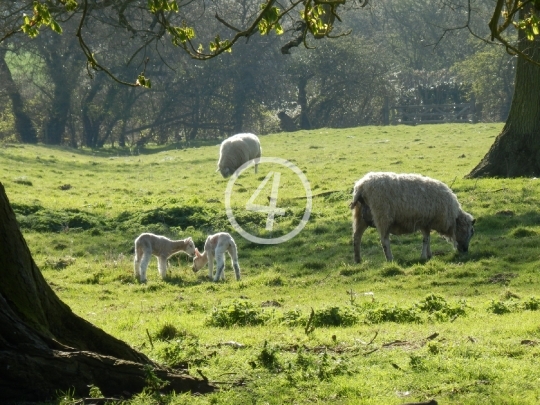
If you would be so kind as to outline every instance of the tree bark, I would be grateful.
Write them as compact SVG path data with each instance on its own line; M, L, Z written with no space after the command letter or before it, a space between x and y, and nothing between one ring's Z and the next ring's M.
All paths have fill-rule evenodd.
M99 101L94 104L94 100L98 94L103 88L105 84L105 80L104 75L97 75L95 79L91 83L90 89L83 99L81 112L83 128L83 145L92 148L98 147L99 133L104 115L97 111L101 108L101 104Z
M311 75L299 77L298 90L298 103L300 107L300 129L305 130L311 130L311 124L308 115L308 108L307 93L306 89L308 81L313 75L309 74Z
M540 67L518 57L516 68L516 74L515 87L509 114L503 130L498 136L488 152L482 160L466 177L472 178L487 177L515 177L538 176L540 172ZM518 38L519 42L518 48L535 60L540 62L540 38L537 37L534 41L527 40L523 31L519 30ZM524 18L526 9L520 12L520 19Z
M46 67L50 78L54 88L45 126L43 142L50 145L60 145L64 143L65 139L66 126L70 113L72 95L77 84L76 75L79 71L77 67L79 58L79 53L70 53L63 47L71 48L77 46L75 37L65 39L55 33L49 32L46 37L49 45L39 49L46 63ZM66 56L62 58L58 57L58 52L66 52Z
M15 128L22 143L27 143L34 144L38 142L37 133L29 116L24 109L24 101L12 77L11 72L5 60L7 49L0 49L0 82L5 89L12 103L12 109L15 121Z
M0 182L0 281L0 370L0 402L27 401L43 401L54 397L58 391L66 391L74 388L77 395L83 396L87 395L91 384L98 386L104 395L129 397L145 388L149 365L157 377L170 382L166 389L181 392L210 392L215 388L206 381L178 374L153 362L149 358L73 313L69 307L60 300L46 282L36 265L21 233L2 184Z

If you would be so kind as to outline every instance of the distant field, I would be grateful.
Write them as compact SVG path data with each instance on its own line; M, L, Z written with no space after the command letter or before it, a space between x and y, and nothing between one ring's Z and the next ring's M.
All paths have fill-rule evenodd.
M174 404L398 404L435 398L442 404L540 404L540 211L540 187L538 179L463 179L488 151L502 124L452 125L400 126L308 131L262 136L263 156L285 159L295 164L306 176L313 194L311 216L303 231L283 244L267 245L250 242L233 230L225 213L225 190L229 181L215 173L219 144L159 146L137 151L128 149L80 150L23 145L0 145L0 177L34 258L50 285L75 313L161 362L199 376L198 371L223 388L220 392L205 396L164 396L159 402ZM453 189L465 210L478 219L468 255L459 256L445 240L432 235L433 260L419 261L423 238L418 234L391 238L395 262L387 264L375 230L367 230L362 243L363 263L352 263L350 199L353 183L369 171L417 172L441 180ZM231 209L242 228L259 237L274 238L286 235L300 223L306 207L304 187L294 174L278 164L261 164L257 174L248 168L232 186ZM133 239L142 232L154 232L173 238L192 236L201 252L207 233L229 231L238 242L242 281L236 282L228 259L223 284L208 281L206 268L195 275L185 254L170 259L169 279L160 281L155 258L150 262L147 285L133 279ZM274 173L252 203L267 207L275 174L281 174L276 208L284 209L268 230L266 213L245 210L245 205L269 173ZM132 403L157 403L155 397L141 393Z

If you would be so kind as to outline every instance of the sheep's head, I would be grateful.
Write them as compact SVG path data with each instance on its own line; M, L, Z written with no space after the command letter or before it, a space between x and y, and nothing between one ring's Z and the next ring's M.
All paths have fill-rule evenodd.
M198 250L199 249L195 248L195 256L193 260L193 264L192 268L193 272L197 272L203 267L207 264L208 261L206 253L201 254Z
M188 256L192 257L195 255L196 249L195 245L191 237L190 237L185 240L186 244L185 250L184 250L187 255L188 253Z
M474 227L475 219L469 214L465 212L461 211L456 220L455 242L457 249L460 253L464 253L468 252L469 243L471 239L474 234Z
M219 171L224 178L230 177L232 173L231 172L230 168L226 167L218 167L217 171Z

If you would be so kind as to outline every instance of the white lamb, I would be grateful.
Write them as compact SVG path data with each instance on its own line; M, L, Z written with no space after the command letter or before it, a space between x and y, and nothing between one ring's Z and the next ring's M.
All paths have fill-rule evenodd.
M222 142L220 148L220 154L217 171L221 173L224 178L231 176L235 171L245 163L251 160L255 159L255 172L257 174L258 160L261 156L262 150L259 139L256 135L249 133L242 133L230 137Z
M455 195L450 188L440 181L416 174L399 174L387 172L373 172L367 174L355 183L353 194L353 200L349 207L353 210L353 235L354 255L355 263L360 261L360 244L363 233L369 226L374 227L378 230L387 261L392 261L393 257L390 246L389 233L397 235L421 231L423 235L423 245L421 258L426 260L432 257L430 246L430 231L433 229L450 241L459 252L467 252L470 240L474 233L475 218L463 210Z
M208 263L209 273L209 278L212 278L215 283L220 279L224 280L225 254L226 251L231 258L232 264L235 272L236 280L240 281L240 269L238 261L237 247L231 235L225 232L221 232L207 237L204 247L204 251L202 254L195 248L195 257L193 261L193 271L197 272ZM213 266L214 258L216 259L217 265L217 270L215 275L213 275Z
M179 252L183 252L191 257L195 254L196 248L191 237L180 240L171 240L166 237L149 233L143 233L135 239L134 276L144 284L146 281L146 271L152 255L156 256L158 260L158 270L162 279L166 279L167 265L167 259Z

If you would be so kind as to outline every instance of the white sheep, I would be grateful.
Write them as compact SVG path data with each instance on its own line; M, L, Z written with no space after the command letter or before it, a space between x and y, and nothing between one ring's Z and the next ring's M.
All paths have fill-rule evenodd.
M166 279L167 265L167 260L173 255L179 252L183 252L187 254L191 257L195 254L196 248L194 243L191 237L180 240L172 240L166 237L149 233L144 233L135 238L134 276L144 284L146 281L146 271L152 255L156 256L158 260L158 270L162 279Z
M235 171L245 163L251 160L255 159L255 173L257 173L258 160L261 156L262 150L259 139L256 135L249 133L241 133L228 138L221 143L220 150L220 154L217 171L221 173L224 178L231 176Z
M235 272L236 280L240 281L240 269L238 261L237 247L231 235L225 232L221 232L207 237L204 247L204 252L201 254L196 248L192 268L194 272L197 272L208 263L209 273L209 277L215 282L219 281L220 277L224 281L225 253L226 251L231 258L232 264ZM217 270L215 275L213 275L213 265L214 259L216 259L217 265Z
M353 200L349 207L353 210L353 233L354 259L357 264L360 260L360 244L363 233L369 227L375 227L378 231L387 261L392 261L393 257L390 246L389 233L399 235L421 231L423 235L423 245L421 258L426 260L432 257L430 246L430 231L435 230L453 244L462 253L467 252L470 240L474 233L474 227L475 219L468 213L462 210L461 206L452 190L440 181L416 174L399 174L388 172L373 172L367 174L355 183L353 194Z

